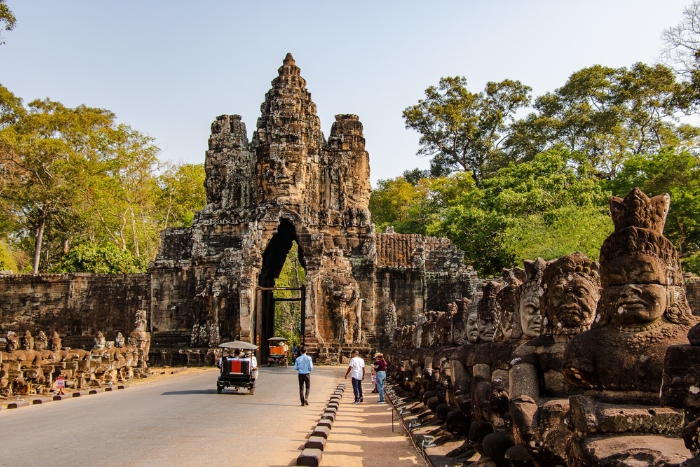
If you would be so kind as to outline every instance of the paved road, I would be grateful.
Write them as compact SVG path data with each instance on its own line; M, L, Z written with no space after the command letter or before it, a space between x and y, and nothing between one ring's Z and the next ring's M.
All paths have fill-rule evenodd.
M334 387L337 370L329 367L315 369L312 378L310 406L300 407L296 372L291 368L273 368L260 368L255 396L236 394L228 390L219 396L215 391L216 369L175 376L161 381L149 382L123 390L0 412L0 466L285 466L293 464L305 439L319 418Z

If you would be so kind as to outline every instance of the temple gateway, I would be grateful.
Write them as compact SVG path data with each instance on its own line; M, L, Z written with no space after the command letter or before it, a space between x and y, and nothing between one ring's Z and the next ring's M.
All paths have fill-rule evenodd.
M447 304L470 294L471 273L463 265L463 253L452 246L448 240L411 235L375 233L368 207L371 190L369 160L361 123L356 115L336 115L328 140L324 137L314 103L292 55L288 53L261 107L262 113L249 143L246 128L239 115L221 115L213 122L205 164L207 206L195 216L192 228L164 230L160 252L151 270L151 330L156 342L160 334L194 347L212 346L235 337L261 345L264 357L267 338L272 337L274 328L274 283L294 242L308 282L299 293L303 311L301 322L305 344L319 361L337 361L339 354L353 348L375 349L383 339L390 342L397 323L413 322L428 309L445 309Z
M368 206L371 191L369 160L360 120L356 115L338 114L327 139L322 133L316 107L291 54L287 54L264 100L252 141L248 141L245 125L239 115L221 115L213 121L205 161L207 206L196 214L191 228L163 230L160 251L147 274L120 276L85 274L0 276L0 332L58 332L67 346L88 348L99 331L112 341L118 332L129 333L138 310L146 310L151 338L151 363L178 364L213 363L212 348L237 337L260 345L263 362L274 330L274 285L292 245L297 244L300 263L305 268L307 283L297 292L302 305L301 330L310 354L319 362L335 362L355 347L368 355L372 348L391 345L396 327L419 322L428 310L445 310L449 304L471 296L478 281L473 270L463 265L464 254L443 238L375 232Z

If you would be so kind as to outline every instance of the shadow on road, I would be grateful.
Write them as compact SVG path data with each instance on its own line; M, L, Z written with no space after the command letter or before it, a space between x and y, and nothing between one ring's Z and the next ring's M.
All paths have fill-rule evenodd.
M174 391L170 391L164 392L160 395L182 395L205 394L217 394L217 393L216 389L207 389L205 390L190 390Z

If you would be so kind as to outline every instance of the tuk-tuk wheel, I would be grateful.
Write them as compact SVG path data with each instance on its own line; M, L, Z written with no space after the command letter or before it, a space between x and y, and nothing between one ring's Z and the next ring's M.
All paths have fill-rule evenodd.
M217 394L221 394L223 389L223 387L222 386L217 384L217 389L216 387L217 393Z
M255 388L253 387L249 389L249 395L254 395L254 392Z

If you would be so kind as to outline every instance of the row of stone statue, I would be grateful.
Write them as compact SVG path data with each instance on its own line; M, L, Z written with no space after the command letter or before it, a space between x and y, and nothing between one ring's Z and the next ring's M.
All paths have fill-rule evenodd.
M610 204L615 230L602 244L599 264L578 252L546 263L541 259L525 262L525 269L505 271L503 281L486 281L482 292L442 313L430 312L424 321L398 329L388 357L394 365L393 376L407 390L420 397L446 421L450 430L468 436L470 445L498 465L510 465L513 459L527 460L532 465L631 465L651 459L649 465L661 465L691 456L680 436L692 423L696 412L682 396L674 407L688 410L688 421L683 411L663 406L660 397L664 375L664 359L669 347L688 344L688 332L697 321L686 300L679 257L671 242L662 235L670 203L668 194L649 198L636 188L624 199L612 197ZM676 352L677 357L666 366L688 368L682 360L689 352ZM696 454L697 436L688 435L686 445ZM687 383L686 392L692 396L700 390Z
M28 329L20 338L12 331L7 331L5 350L0 352L0 394L7 397L16 394L41 394L56 390L55 380L62 376L66 388L82 389L89 387L96 387L133 378L135 374L143 374L147 372L147 363L150 344L150 334L145 329L146 318L145 311L139 310L136 317L135 329L126 340L120 331L113 341L107 341L102 332L98 332L91 350L73 349L62 346L62 339L55 330L50 340L42 330L34 338Z

